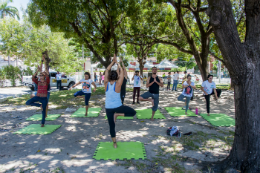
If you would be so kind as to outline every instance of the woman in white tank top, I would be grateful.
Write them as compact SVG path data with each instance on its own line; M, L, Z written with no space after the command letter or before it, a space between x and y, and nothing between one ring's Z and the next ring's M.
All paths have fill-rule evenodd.
M118 116L129 116L127 117L133 116L137 113L135 110L127 106L122 105L120 94L121 90L121 86L123 82L124 78L124 74L122 69L120 65L117 61L115 54L112 62L108 67L105 72L105 76L104 83L106 94L106 100L105 104L106 112L110 129L110 133L113 143L114 148L117 148L116 138L115 127L115 123ZM114 64L117 64L119 69L121 73L119 74L115 71L111 71L111 69Z

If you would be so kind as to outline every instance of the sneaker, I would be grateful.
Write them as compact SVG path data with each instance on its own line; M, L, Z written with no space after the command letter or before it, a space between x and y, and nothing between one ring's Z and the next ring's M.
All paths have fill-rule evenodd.
M140 104L139 100L137 103L138 104Z

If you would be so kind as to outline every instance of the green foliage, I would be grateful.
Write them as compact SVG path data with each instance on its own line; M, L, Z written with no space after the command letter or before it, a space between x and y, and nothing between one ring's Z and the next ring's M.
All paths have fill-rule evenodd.
M82 61L79 61L77 55L74 51L76 47L68 45L70 40L65 39L63 33L53 33L48 26L44 25L38 28L33 27L31 23L27 20L25 15L24 20L22 25L14 19L3 19L0 23L0 34L1 42L3 43L0 47L2 53L8 56L17 56L20 58L24 59L24 63L29 66L38 66L41 60L42 54L45 50L48 50L48 54L51 60L50 64L49 64L51 68L60 71L65 72L69 74L82 69Z
M182 67L186 69L184 70L191 69L196 66L195 60L190 57L178 57L177 61L175 61L176 65L179 65L177 66Z
M50 0L32 0L28 8L30 19L34 25L40 26L45 24L50 26L53 31L64 32L66 38L74 38L76 43L82 44L93 53L93 62L99 61L103 66L107 67L110 63L114 53L118 54L119 50L118 46L122 44L121 33L119 26L127 16L135 15L134 11L139 7L135 5L139 0L97 0L80 2L76 0L63 0L62 2Z
M25 68L27 69L22 70L23 75L28 76L34 75L33 74L33 72L30 67Z
M15 81L17 80L15 79L20 79L21 81L21 77L20 73L21 75L21 69L20 71L19 67L15 67L11 65L7 66L4 66L3 69L4 73L6 77L7 80L8 78L11 82L12 86L15 86L16 85Z
M4 82L6 78L6 73L4 69L2 68L0 68L0 87L3 87L4 86Z
M12 0L3 0L3 1L1 0L0 3L0 18L2 18L2 19L6 17L7 16L13 17L13 18L17 17L18 19L19 20L20 20L19 13L18 9L16 7L8 6L8 3L12 2Z

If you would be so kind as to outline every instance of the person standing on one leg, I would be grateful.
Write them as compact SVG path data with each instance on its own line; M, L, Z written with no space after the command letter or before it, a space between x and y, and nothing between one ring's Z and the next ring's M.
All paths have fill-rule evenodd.
M42 111L42 116L41 127L44 127L45 121L45 119L47 115L46 109L47 103L47 97L48 93L47 89L50 82L49 73L45 71L46 72L41 72L39 76L40 77L40 81L36 80L35 76L37 75L40 70L39 66L38 65L38 70L36 72L32 77L33 82L37 84L38 85L38 89L37 94L36 96L30 99L26 102L26 105L37 106L37 107L41 107ZM36 103L34 102L39 102L42 104Z
M195 82L191 82L191 75L188 75L187 77L187 81L184 82L182 86L183 90L182 94L178 97L179 102L180 101L184 101L184 98L186 98L185 103L185 113L187 116L187 111L189 108L189 103L194 91L195 88L196 90L196 87L194 83Z
M153 107L152 108L152 115L151 119L153 122L154 118L153 120L154 115L158 108L159 100L159 88L160 86L163 87L163 82L162 78L158 77L157 74L157 67L153 67L152 70L152 76L148 78L146 86L148 88L149 86L149 91L141 95L139 99L141 101L149 101L151 102ZM151 98L151 99L148 98L152 97Z
M105 77L104 84L106 93L106 97L105 104L106 112L110 129L110 133L113 143L114 148L117 148L116 138L115 125L116 120L118 116L125 116L132 117L136 114L135 110L127 106L122 105L121 98L120 100L121 86L122 85L124 78L124 72L121 67L119 63L118 64L117 61L115 54L112 62L108 67L105 72ZM116 71L111 71L112 66L117 63L119 69L120 73L119 75Z
M208 75L208 80L204 81L201 86L201 90L203 91L204 96L206 100L206 104L207 112L208 116L210 116L210 95L215 95L215 99L218 100L218 98L219 98L221 94L221 90L220 89L216 89L216 84L212 81L213 79L213 75Z
M120 57L120 62L121 62L124 75L123 83L122 83L120 95L122 103L123 104L124 104L124 100L126 95L126 90L127 76L127 72L123 62L122 57ZM119 67L117 73L120 74L119 69Z
M135 71L135 75L133 76L132 81L134 80L134 84L133 95L133 104L135 104L135 97L137 91L137 103L140 104L139 102L140 90L142 78L139 74L139 71Z
M62 74L58 73L60 72L58 70L56 76L57 85L57 89L61 90L61 80Z
M173 85L172 92L173 90L177 91L177 87L179 80L179 72L178 71L174 74L173 81Z
M169 72L167 78L168 79L167 90L170 90L170 86L172 77L171 76L171 72Z
M82 98L84 96L85 101L85 105L86 111L85 115L86 117L88 113L89 101L89 100L91 96L91 85L93 85L95 87L93 91L94 93L96 90L96 86L94 81L92 80L91 79L90 73L89 72L85 72L84 77L85 75L85 78L80 80L77 84L76 84L71 87L74 88L78 85L82 84L82 90L75 93L74 96L75 97ZM72 88L68 89L71 90L71 89Z

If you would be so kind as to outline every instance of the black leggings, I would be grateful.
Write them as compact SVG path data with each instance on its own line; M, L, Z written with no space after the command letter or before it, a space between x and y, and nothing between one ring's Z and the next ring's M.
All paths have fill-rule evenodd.
M206 103L207 113L210 113L210 96L216 93L214 93L214 90L213 90L211 94L205 95L204 96L206 100ZM216 89L217 93L217 96L220 97L221 93L221 89Z
M136 113L136 112L133 108L126 106L123 105L117 108L111 109L106 109L106 113L107 115L108 121L110 128L110 134L112 138L116 136L115 127L114 118L114 114L117 113L125 113L123 114L127 117L133 117Z

